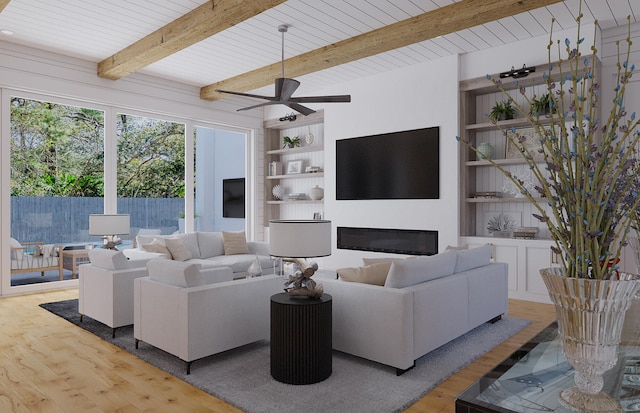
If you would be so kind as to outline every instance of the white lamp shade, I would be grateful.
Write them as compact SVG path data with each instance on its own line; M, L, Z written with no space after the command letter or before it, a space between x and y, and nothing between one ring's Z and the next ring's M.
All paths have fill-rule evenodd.
M122 235L130 233L130 214L89 214L89 235L105 236L114 235Z
M323 220L269 220L269 241L270 255L278 257L297 258L302 258L319 257L331 255L331 221Z

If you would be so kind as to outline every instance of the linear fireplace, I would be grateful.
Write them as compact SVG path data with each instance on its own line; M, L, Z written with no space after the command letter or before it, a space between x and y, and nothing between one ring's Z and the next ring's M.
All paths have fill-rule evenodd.
M370 251L402 254L417 255L433 255L438 253L438 231L428 230L414 230L392 229L371 228L337 227L337 249L344 249Z

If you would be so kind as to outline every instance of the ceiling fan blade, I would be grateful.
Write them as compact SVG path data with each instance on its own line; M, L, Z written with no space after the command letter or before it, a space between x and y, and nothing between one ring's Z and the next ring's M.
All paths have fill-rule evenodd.
M236 95L240 96L256 98L270 100L274 100L277 98L273 97L266 96L251 94L247 93L230 91L224 90L216 89L215 92Z
M280 104L283 102L277 101L268 101L270 102L266 102L250 106L238 109L236 110L238 111L242 111L249 110L261 107L271 105Z
M300 82L294 79L286 78L275 78L275 96L282 101L286 101L290 99L292 95L299 86Z
M293 102L306 103L326 103L347 102L351 102L351 95L335 95L333 96L320 96L298 97L292 98L289 100Z
M297 111L303 115L306 116L312 113L315 113L316 111L304 106L294 102L288 101L286 102L279 102Z

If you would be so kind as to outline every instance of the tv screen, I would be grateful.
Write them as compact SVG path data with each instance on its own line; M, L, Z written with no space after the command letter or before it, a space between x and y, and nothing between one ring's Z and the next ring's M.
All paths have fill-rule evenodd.
M439 127L427 128L346 139L336 141L336 200L424 199L439 199Z
M228 218L245 218L245 178L236 178L232 179L223 179L223 217Z

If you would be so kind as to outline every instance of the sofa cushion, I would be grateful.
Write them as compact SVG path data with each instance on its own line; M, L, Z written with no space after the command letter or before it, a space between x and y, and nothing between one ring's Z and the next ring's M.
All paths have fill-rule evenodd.
M393 262L390 269L384 286L394 288L402 288L453 274L456 265L457 257L457 251L448 251L437 255L407 259Z
M200 273L200 265L193 263L167 260L163 259L154 259L147 262L146 266L148 270L150 279L155 281L180 287L193 287L203 285L203 279Z
M224 245L224 255L248 254L250 253L247 246L245 232L241 231L242 232L222 232L222 234Z
M100 248L96 248L89 251L88 255L91 263L94 266L110 270L120 270L129 268L129 263L127 258L122 251Z
M364 266L375 264L382 263L387 263L390 265L394 261L402 260L404 258L395 258L388 257L384 258L362 258Z
M461 250L455 251L457 255L457 260L454 272L457 273L488 265L491 259L492 249L491 245L488 244L483 246L466 250Z
M136 238L136 242L137 248L141 248L145 245L151 244L154 240L158 239L162 241L166 238L170 237L170 235L137 235Z
M167 248L170 252L173 260L178 261L185 261L191 259L192 255L182 238L168 238L164 240Z
M368 265L361 267L336 269L336 271L340 279L349 282L356 282L384 286L392 262L382 262Z
M19 248L23 247L22 246L16 239L12 238L10 238L10 247L13 248L18 248L17 250L12 251L11 258L12 259L22 260L24 256L24 250Z
M190 252L192 258L200 258L202 257L200 252L197 233L188 233L184 234L180 234L170 237L180 239L184 242L184 244Z
M172 257L171 253L165 244L164 240L160 239L154 239L150 244L146 244L141 246L144 251L156 253L160 253L166 256L167 258L171 259Z
M469 249L469 248L468 244L464 244L457 246L447 245L447 248L446 246L445 251L454 250L465 250Z
M225 254L223 238L222 237L222 233L218 232L197 232L197 239L200 252L200 258L208 258L216 256L220 256Z
M227 267L231 268L234 273L245 273L256 258L256 256L252 254L238 254L234 255L224 255L210 259L194 259L189 262L195 262L200 264L202 268L206 268ZM274 262L267 256L257 256L263 270L273 269Z

